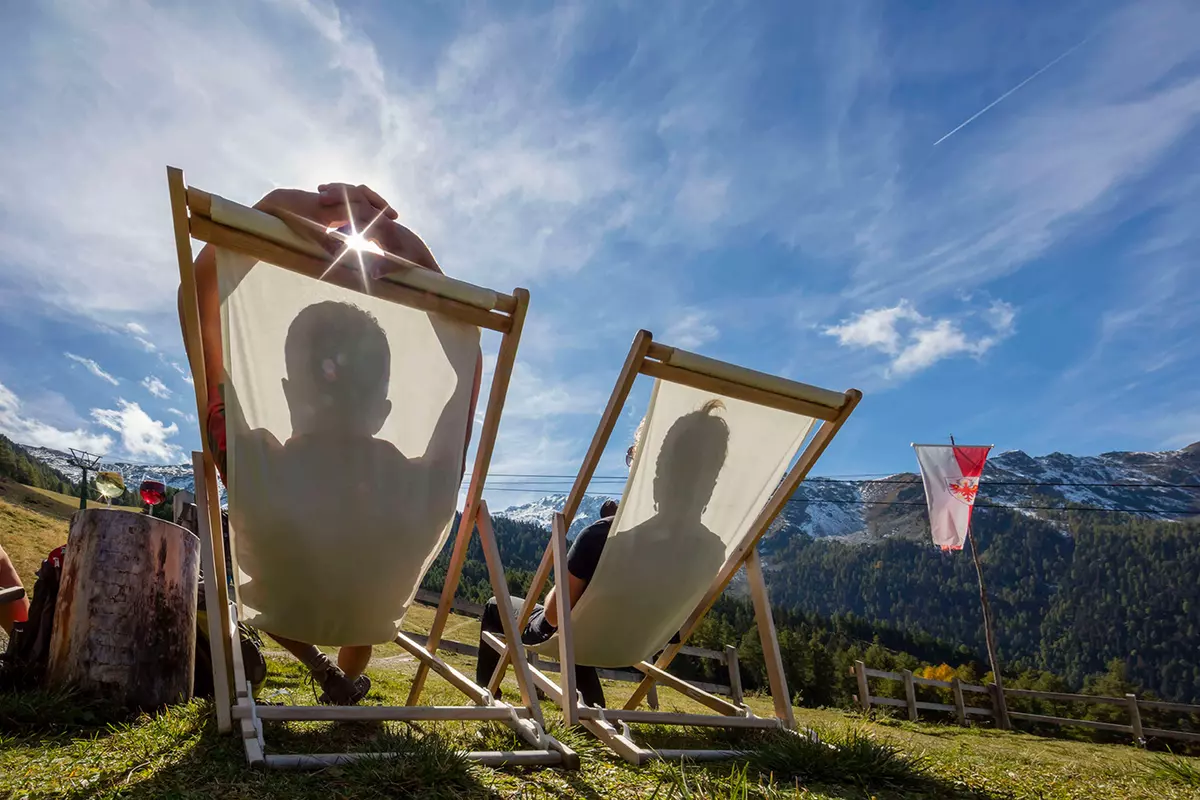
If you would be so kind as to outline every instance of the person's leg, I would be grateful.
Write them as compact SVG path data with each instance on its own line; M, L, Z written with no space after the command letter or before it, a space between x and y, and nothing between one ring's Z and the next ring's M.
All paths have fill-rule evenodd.
M485 605L480 626L479 654L477 658L476 681L478 685L486 687L500 659L500 654L484 641L483 634L488 633L498 634L503 640L503 625L496 598L492 596ZM525 601L524 597L512 596L510 600L514 618L519 616ZM542 608L538 603L530 620L536 619Z
M590 706L607 707L604 694L596 668L580 665L576 665L575 669L576 687L583 697L584 702Z
M361 667L354 678L349 678L343 670L314 645L289 639L267 632L274 639L307 667L324 692L319 701L343 705L353 705L365 696L370 687L370 680L362 672ZM360 663L364 669L370 657L371 647L366 646L367 658Z
M323 660L329 659L314 645L285 638L268 632L271 637L302 663L311 669L323 665Z
M338 655L338 665L349 680L353 681L363 674L372 656L373 650L371 645L363 646L345 646L340 649Z
M24 622L27 618L29 603L28 596L17 600L0 604L0 627L10 636L15 622ZM0 588L11 588L24 586L21 581L7 553L0 547Z
M499 610L495 596L491 597L485 605L480 624L480 634L475 681L479 685L486 687L499 661L500 656L483 638L483 633L501 633L503 629Z

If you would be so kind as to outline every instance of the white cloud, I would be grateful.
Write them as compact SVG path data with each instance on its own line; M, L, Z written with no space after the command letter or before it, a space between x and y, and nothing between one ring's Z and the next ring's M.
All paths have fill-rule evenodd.
M176 362L163 359L165 363L168 363L181 377L187 384L194 386L194 380L189 370Z
M150 417L138 404L118 398L116 409L92 409L91 415L98 424L119 434L122 450L132 458L147 458L160 463L174 463L180 459L180 449L167 440L178 433L178 426L174 423L167 425Z
M941 360L962 354L979 358L1014 332L1016 311L1012 305L1003 301L995 301L985 310L979 313L987 328L987 332L964 333L960 321L947 318L933 319L921 314L906 300L902 300L895 306L868 310L838 325L827 327L824 333L837 339L841 346L881 351L891 357L887 373L891 377L906 377L928 368Z
M694 350L718 338L720 334L719 329L711 322L708 314L700 310L688 310L672 322L667 329L663 340L670 345L690 350Z
M891 373L898 375L906 375L920 371L931 366L938 361L962 353L972 353L979 356L991 348L992 340L986 339L971 343L957 325L949 320L944 319L938 321L928 328L917 329L912 332L908 344L898 353L891 366Z
M72 430L64 430L37 420L26 414L18 397L4 385L0 383L0 431L18 443L64 450L76 448L99 454L105 453L112 443L112 437L105 435L96 435L79 428Z
M141 381L141 385L154 396L163 399L171 398L172 393L162 381L155 376L148 376Z
M95 376L114 385L119 385L119 380L107 372L94 360L82 357L66 351L64 355L69 359L83 366Z
M173 414L188 422L193 422L196 420L196 416L192 413L188 413L172 407L167 409L168 413Z
M890 355L899 352L902 336L897 326L902 322L925 322L926 318L916 312L908 301L902 300L896 306L865 311L856 317L839 325L826 328L824 333L836 337L841 345L878 349Z
M579 381L560 381L536 371L527 364L518 361L513 371L511 382L505 405L505 417L546 419L557 415L574 414L594 414L602 410L605 400L605 396ZM494 366L485 358L485 387L490 377L490 373Z
M156 352L158 348L153 342L148 339L149 335L149 331L139 323L133 322L129 322L124 326L126 331L131 334L136 341L148 352Z

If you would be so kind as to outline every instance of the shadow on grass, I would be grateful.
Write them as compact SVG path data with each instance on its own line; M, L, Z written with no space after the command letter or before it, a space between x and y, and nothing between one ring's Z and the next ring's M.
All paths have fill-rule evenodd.
M209 715L201 713L197 720L201 724L191 731L161 731L141 747L140 761L128 767L128 761L91 775L85 785L54 794L72 800L95 797L164 798L279 797L328 800L333 797L378 798L410 797L431 800L450 798L489 799L500 797L488 784L487 771L471 765L441 736L379 730L368 741L357 740L356 751L389 755L316 770L294 770L252 769L247 766L240 738L219 734ZM309 744L296 751L339 752L328 731L300 731L286 738L292 743Z
M924 755L906 752L857 726L798 734L787 732L754 732L714 729L680 734L679 729L644 726L638 732L638 740L655 749L734 749L743 753L735 762L722 764L662 763L655 767L659 774L660 798L751 797L781 797L806 788L841 794L838 790L853 790L843 796L895 796L994 800L1003 796L934 774Z
M116 726L134 721L144 715L126 709L109 701L68 689L33 689L28 690L0 692L0 732L29 743L68 736L104 736L116 730Z

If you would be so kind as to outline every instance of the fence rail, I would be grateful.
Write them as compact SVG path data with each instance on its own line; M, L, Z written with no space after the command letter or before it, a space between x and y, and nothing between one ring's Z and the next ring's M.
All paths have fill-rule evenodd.
M921 710L954 713L960 725L965 725L968 716L993 717L997 688L994 683L983 686L963 683L956 679L945 681L915 676L909 669L898 673L869 668L861 661L856 661L849 674L856 676L859 691L855 699L863 710L868 711L874 706L906 708L910 720L916 721ZM1177 739L1200 742L1200 732L1143 727L1141 717L1142 710L1167 711L1200 716L1200 706L1138 698L1134 693L1123 697L1101 696L1005 688L1005 698L1122 706L1129 715L1129 723L1120 723L1078 719L1023 712L1009 711L1010 719L1064 726L1080 726L1132 735L1135 741L1142 741L1148 737ZM899 681L904 685L905 700L871 695L869 683L871 678ZM917 685L951 690L954 705L918 700L915 691ZM963 693L983 693L992 698L992 707L967 705Z
M705 691L730 697L735 704L740 704L744 701L740 669L736 648L731 645L720 651L684 645L681 650L681 654L714 661L725 666L729 685L690 681L691 684ZM618 681L640 683L646 675L634 669L625 670L597 669L600 678ZM478 657L478 646L442 638L439 642L439 649L470 657ZM451 607L455 613L477 619L483 616L484 606L455 599ZM440 601L440 593L419 588L414 599L423 605L436 607ZM542 659L536 654L530 652L530 664L548 672L559 672L559 663ZM653 709L657 707L657 692L653 689L648 701ZM424 645L429 637L410 633L413 639Z

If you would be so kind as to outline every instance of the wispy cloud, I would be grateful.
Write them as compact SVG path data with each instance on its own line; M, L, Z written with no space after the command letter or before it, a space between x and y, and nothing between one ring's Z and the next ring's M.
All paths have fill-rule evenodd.
M125 325L126 331L133 335L133 338L148 352L156 352L158 348L153 342L149 340L149 331L143 326L135 322L130 322Z
M94 360L82 357L72 353L67 352L63 354L72 361L85 367L91 374L113 385L119 385L119 380L107 372Z
M705 312L693 309L686 311L676 318L666 330L664 341L673 346L677 346L686 349L695 349L715 340L719 337L720 331Z
M160 463L171 463L180 459L180 449L168 440L178 433L178 426L174 423L167 425L150 417L138 404L118 399L116 409L93 409L91 413L96 423L119 434L121 451L136 459L145 458Z
M102 454L106 452L112 444L112 437L103 434L97 435L80 428L72 430L64 430L36 419L25 409L16 394L0 383L0 432L19 443L62 450L76 448Z
M175 415L187 422L194 422L196 418L194 413L188 413L172 407L167 409L168 413Z
M156 376L148 376L141 381L141 385L157 398L164 399L171 397L172 393L168 387Z
M920 313L905 299L893 307L872 309L823 330L825 334L836 338L841 345L854 348L874 349L891 357L887 375L899 378L907 377L930 367L941 360L963 354L980 357L1014 333L1016 310L1008 303L997 301L980 314L989 330L985 333L965 334L959 321L947 318L933 319Z

